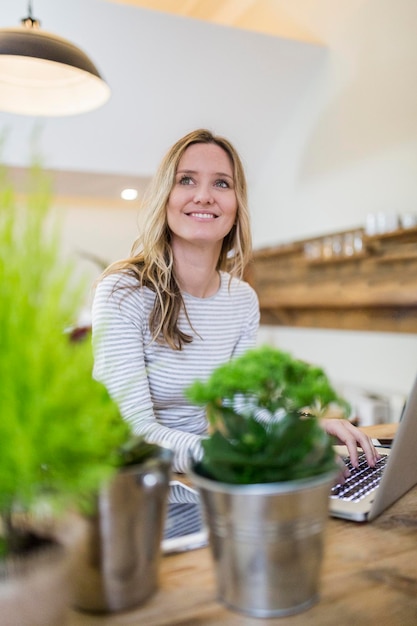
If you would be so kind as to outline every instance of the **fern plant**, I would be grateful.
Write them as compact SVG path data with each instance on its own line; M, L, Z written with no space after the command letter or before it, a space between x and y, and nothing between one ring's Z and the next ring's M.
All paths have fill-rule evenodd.
M211 432L202 442L203 457L195 466L199 473L223 482L234 483L260 483L284 481L306 478L333 470L337 467L331 439L319 424L319 419L331 402L335 403L347 411L348 405L335 391L321 368L298 360L288 353L266 346L247 351L244 355L217 368L207 381L195 381L188 389L185 395L195 404L206 405Z
M120 451L130 437L130 431L104 387L92 379L92 354L90 342L71 342L65 330L74 324L85 293L85 286L70 261L63 256L59 223L53 219L50 209L51 194L49 182L38 165L32 168L29 190L24 201L19 199L3 168L0 172L0 502L1 535L0 554L14 550L18 534L13 520L24 512L35 513L42 506L84 505L121 462Z

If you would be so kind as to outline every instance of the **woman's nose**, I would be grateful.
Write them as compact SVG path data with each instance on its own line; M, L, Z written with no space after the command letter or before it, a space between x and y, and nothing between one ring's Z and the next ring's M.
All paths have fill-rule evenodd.
M214 201L213 195L209 186L201 185L196 191L194 197L194 202L198 204L212 204Z

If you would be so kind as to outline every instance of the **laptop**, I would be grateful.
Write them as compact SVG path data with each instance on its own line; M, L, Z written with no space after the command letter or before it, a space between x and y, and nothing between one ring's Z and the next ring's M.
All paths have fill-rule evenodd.
M378 463L376 468L370 468L364 459L358 470L352 468L351 475L344 484L336 485L331 490L329 511L331 516L359 522L372 521L409 490L417 483L417 460L416 456L417 438L417 377L403 411L398 430L395 436L391 449L377 448L381 455L381 459ZM346 446L335 446L336 450L344 459L349 466ZM374 472L374 478L370 476Z

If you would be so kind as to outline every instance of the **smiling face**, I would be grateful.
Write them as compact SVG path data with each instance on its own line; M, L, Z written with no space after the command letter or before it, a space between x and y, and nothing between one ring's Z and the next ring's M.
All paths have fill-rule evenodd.
M170 194L167 205L167 222L172 234L172 243L175 247L180 241L202 245L212 245L220 252L222 241L232 228L236 218L238 205L234 187L233 168L228 154L218 145L209 143L197 143L189 146L184 152L179 162L175 178L175 182Z

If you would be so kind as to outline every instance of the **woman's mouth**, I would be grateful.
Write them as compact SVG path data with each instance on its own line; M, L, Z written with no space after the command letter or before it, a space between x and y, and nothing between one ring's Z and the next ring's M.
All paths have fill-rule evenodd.
M193 212L186 215L201 219L214 219L217 217L216 215L212 213L207 213Z

